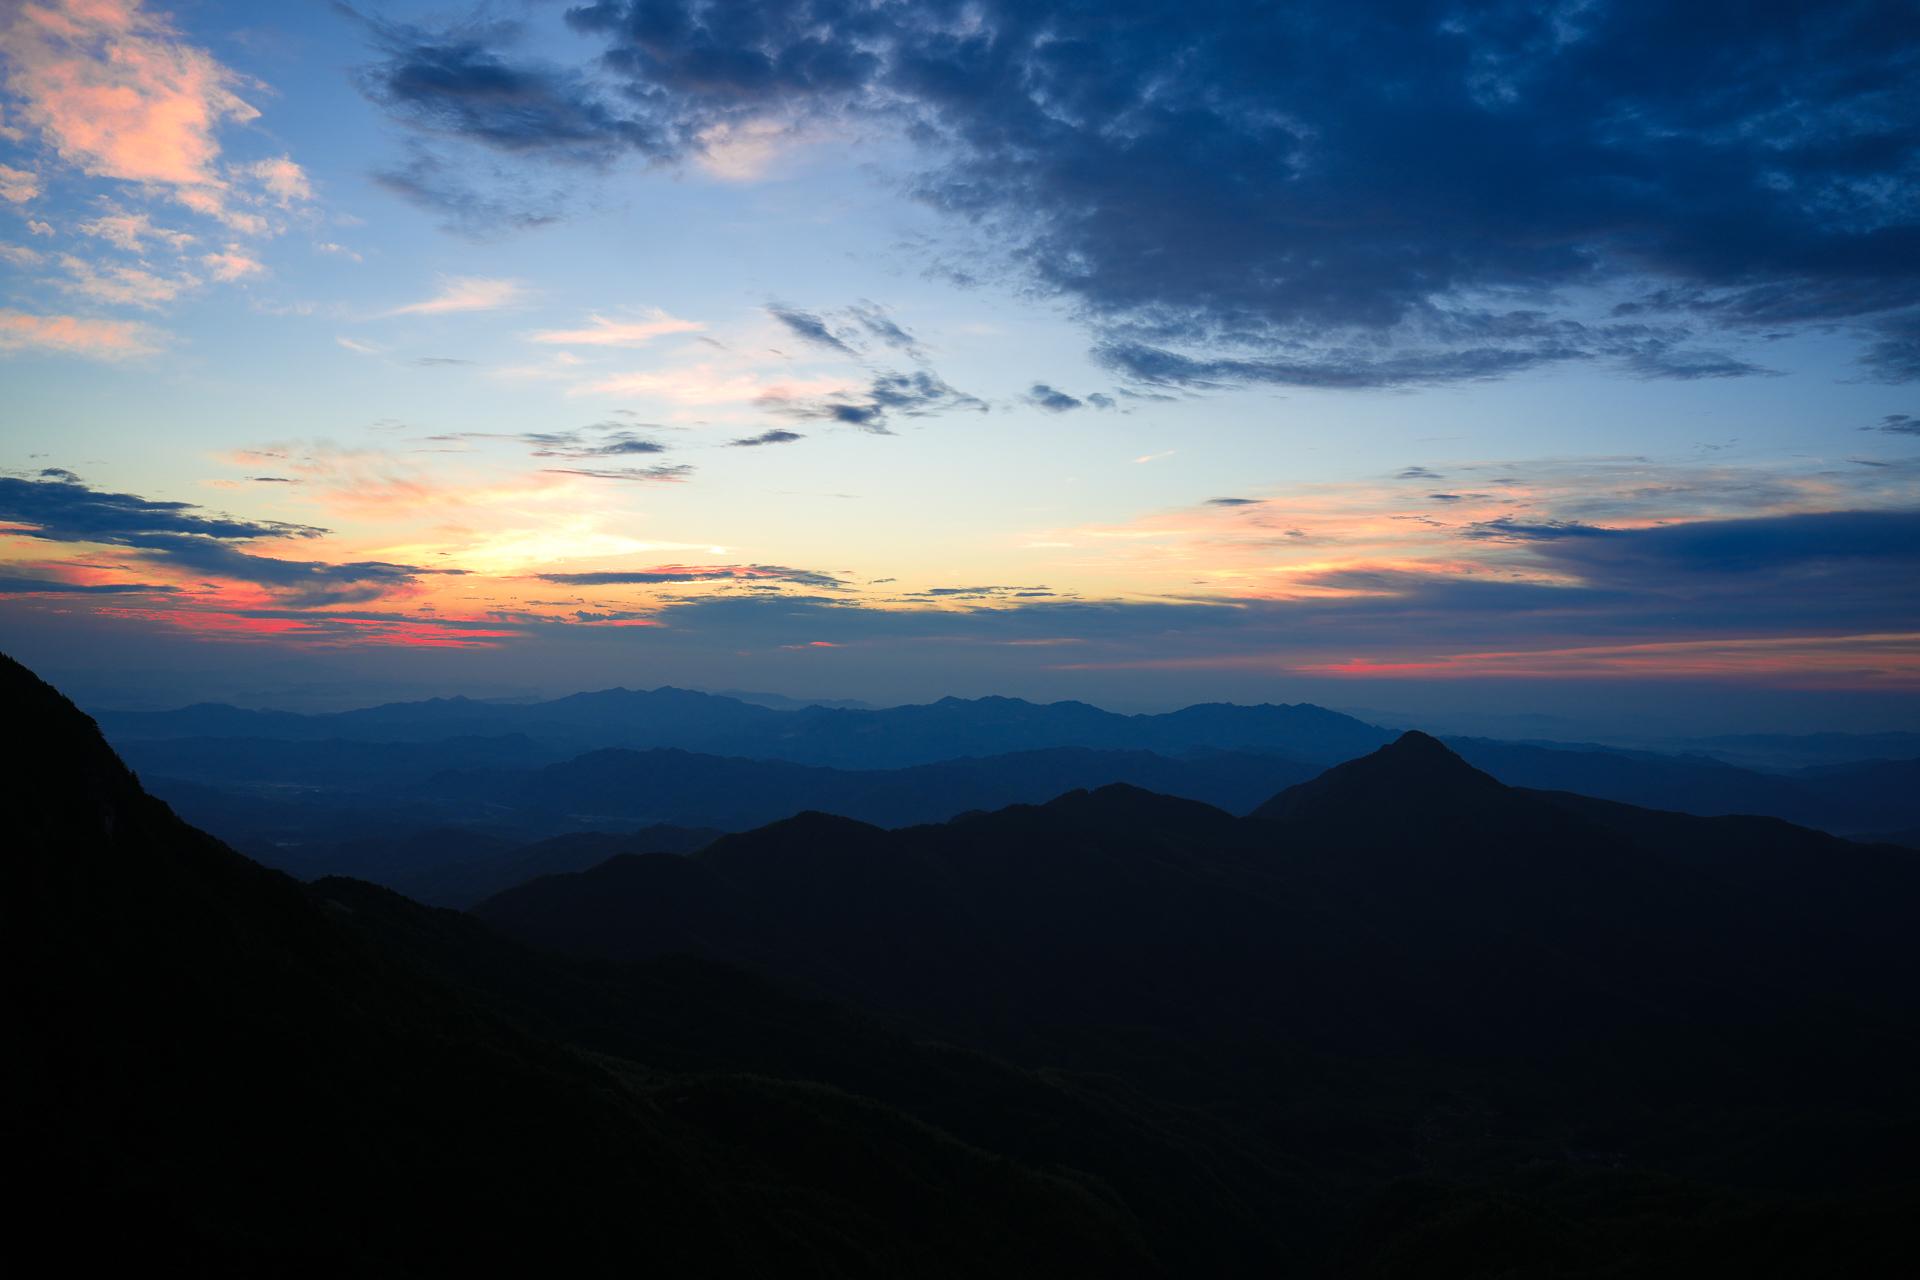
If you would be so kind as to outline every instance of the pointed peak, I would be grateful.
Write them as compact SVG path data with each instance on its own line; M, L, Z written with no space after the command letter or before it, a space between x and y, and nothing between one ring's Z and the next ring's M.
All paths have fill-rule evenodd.
M1408 730L1391 743L1372 753L1372 757L1395 760L1415 761L1422 760L1433 761L1450 760L1464 765L1465 761L1449 748L1439 739L1419 730Z
M1409 813L1455 807L1464 802L1480 800L1508 790L1490 776L1474 768L1435 737L1419 731L1408 731L1391 743L1361 757L1329 769L1319 777L1277 795L1255 811L1257 816L1288 819L1338 813L1362 817L1382 806Z

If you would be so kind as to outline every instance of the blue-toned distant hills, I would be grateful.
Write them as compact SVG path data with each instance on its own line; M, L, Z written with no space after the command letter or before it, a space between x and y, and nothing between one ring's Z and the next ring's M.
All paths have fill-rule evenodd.
M1078 702L1038 704L1010 698L956 699L890 708L763 706L727 696L668 688L600 691L524 705L441 698L316 716L208 704L164 712L102 713L108 737L161 796L252 855L301 875L355 874L461 906L480 892L443 869L570 832L617 834L652 825L734 832L813 809L888 827L943 821L965 812L1044 801L1065 791L1123 783L1244 814L1279 790L1391 741L1393 731L1314 705L1205 704L1157 715L1120 715ZM1920 760L1847 758L1862 751L1920 749L1920 735L1886 734L1857 739L1832 734L1712 740L1744 758L1844 760L1805 768L1744 768L1697 750L1677 755L1596 745L1447 738L1451 749L1504 783L1693 814L1770 816L1846 835L1881 837L1920 827Z

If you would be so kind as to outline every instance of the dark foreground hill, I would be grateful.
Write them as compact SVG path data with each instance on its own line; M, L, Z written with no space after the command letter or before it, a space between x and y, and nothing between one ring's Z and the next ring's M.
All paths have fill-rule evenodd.
M1920 866L1906 850L1861 846L1765 819L1700 819L1503 786L1425 736L1416 734L1282 794L1250 819L1124 787L895 832L813 814L719 841L694 857L628 857L508 892L477 909L481 918L528 942L627 961L685 951L782 977L1021 1064L1116 1078L1157 1105L1230 1128L1246 1170L1235 1191L1311 1271L1401 1275L1869 1274L1920 1206L1909 1153L1920 1128L1920 943L1909 923L1920 896Z
M362 917L351 894L316 895L186 827L142 791L80 712L18 665L0 658L0 700L13 741L32 744L5 777L5 892L0 894L0 975L8 1022L0 1123L15 1187L8 1204L7 1253L82 1273L125 1265L143 1273L261 1275L635 1274L984 1275L1041 1266L1090 1276L1143 1270L1137 1234L1121 1209L1084 1181L984 1153L884 1105L821 1086L719 1072L675 1073L565 1046L530 1029L562 1019L569 992L593 981L532 962L506 983L457 991L456 965L433 971ZM655 1003L694 1008L717 989L710 971L695 965L688 980L655 975ZM485 970L485 947L461 950L465 967ZM400 902L401 924L433 916Z

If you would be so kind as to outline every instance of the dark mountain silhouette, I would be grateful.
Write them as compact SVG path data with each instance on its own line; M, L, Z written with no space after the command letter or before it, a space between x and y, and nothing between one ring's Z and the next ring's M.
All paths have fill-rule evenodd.
M473 839L460 836L445 842L439 848L444 860L395 872L384 869L361 874L363 879L390 885L415 900L429 905L466 908L508 889L544 876L587 870L616 856L648 853L687 854L704 847L722 834L719 830L658 824L629 832L576 832L476 856Z
M82 1271L122 1265L180 1274L629 1274L639 1265L668 1274L987 1275L1034 1266L1100 1276L1143 1269L1135 1231L1118 1208L1081 1183L979 1152L880 1104L824 1087L737 1075L666 1073L545 1041L501 1017L499 994L464 995L360 920L347 895L317 896L183 825L139 787L80 712L18 665L0 658L0 696L14 740L33 743L5 777L6 881L0 900L0 969L9 1021L1 1124L17 1184L10 1203L9 1251ZM551 974L530 965L524 989L558 1010ZM704 977L669 998L692 1002L713 991Z
M480 918L535 944L628 961L686 951L774 975L1022 1063L1123 1078L1159 1104L1233 1118L1268 1170L1245 1190L1291 1232L1314 1238L1286 1189L1292 1160L1370 1186L1328 1254L1367 1274L1658 1274L1724 1270L1790 1275L1824 1257L1866 1267L1916 1207L1903 1153L1920 1117L1909 1084L1920 1057L1920 946L1908 922L1920 892L1920 867L1906 850L1857 845L1767 819L1689 817L1501 785L1425 735L1415 734L1281 794L1250 819L1120 786L933 826L890 831L813 813L725 839L690 857L618 857L588 872L536 881L481 905ZM1762 1246L1747 1223L1787 1223Z

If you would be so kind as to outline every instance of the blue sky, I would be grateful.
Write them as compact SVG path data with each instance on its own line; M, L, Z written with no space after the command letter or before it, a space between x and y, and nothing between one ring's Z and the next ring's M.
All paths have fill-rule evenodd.
M0 6L0 445L0 643L97 700L349 701L432 692L520 693L667 682L888 700L998 691L1135 706L1290 697L1428 712L1549 708L1576 724L1628 719L1855 728L1910 723L1916 703L1920 320L1920 22L1908 5L997 4L163 5L82 0Z

